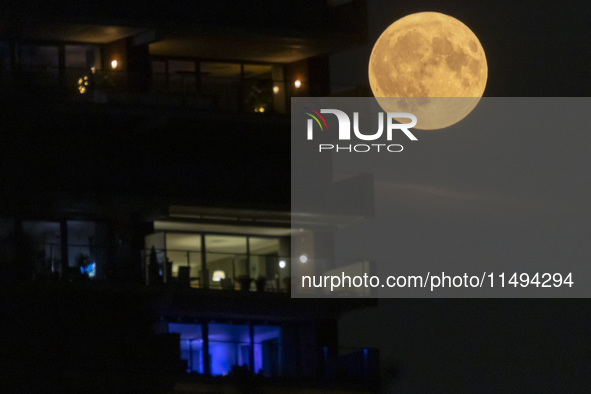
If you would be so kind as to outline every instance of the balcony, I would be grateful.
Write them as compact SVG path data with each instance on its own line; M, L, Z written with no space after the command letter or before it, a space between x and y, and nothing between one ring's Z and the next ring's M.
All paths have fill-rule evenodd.
M376 349L313 345L303 342L283 325L256 324L244 322L231 324L205 321L197 324L168 323L168 331L177 335L180 347L180 357L186 374L186 382L198 382L207 376L238 380L249 380L253 383L292 383L306 381L307 384L327 384L331 386L366 387L376 385L378 374L378 353Z
M211 390L222 385L246 385L257 388L261 392L276 392L278 387L295 388L312 388L333 389L344 388L357 392L373 392L377 387L379 379L379 351L374 348L360 348L271 345L260 343L254 343L255 354L254 361L255 365L265 366L270 369L261 369L256 373L249 371L249 362L245 354L244 365L229 365L230 360L223 360L216 358L222 350L239 356L249 349L247 342L208 342L212 358L211 362L219 368L222 363L230 368L222 374L220 370L210 376L202 372L203 341L181 339L181 361L187 372L185 376L177 380L176 387L192 388L209 386Z
M146 284L167 284L183 288L251 292L289 292L291 288L291 258L269 254L246 254L222 252L207 252L184 250L150 248L142 251ZM164 266L168 267L165 272Z
M65 69L46 67L24 67L17 71L0 73L0 82L4 88L2 94L7 99L19 99L25 101L51 101L55 102L107 104L125 106L141 106L169 108L183 108L195 110L252 113L262 113L285 112L285 90L283 81L274 81L265 75L248 78L226 77L201 77L196 73L154 74L145 74L111 70Z

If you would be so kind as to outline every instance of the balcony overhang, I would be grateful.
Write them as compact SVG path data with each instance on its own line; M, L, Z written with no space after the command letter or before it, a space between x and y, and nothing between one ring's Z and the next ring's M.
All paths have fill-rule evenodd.
M367 7L365 0L329 0L325 1L307 0L240 2L225 0L203 3L187 0L174 0L164 5L143 5L139 8L136 4L107 0L83 3L68 0L57 4L20 0L7 5L0 16L0 35L9 38L30 40L96 44L105 44L129 37L134 37L150 30L156 32L150 50L153 55L198 58L229 61L234 60L271 63L290 63L306 58L347 48L365 42L367 27L366 13Z
M199 231L212 231L212 228L207 229L203 226L216 227L214 226L222 227L226 229L230 226L235 227L237 231L253 231L258 228L267 227L269 231L280 232L272 235L289 235L289 231L291 222L291 217L290 212L249 209L218 208L214 207L183 206L174 205L169 208L169 215L170 221L159 223L165 227L169 226L186 227L188 232L191 225L190 231L197 231L195 226L201 227Z
M12 33L11 35L16 35L21 39L36 41L51 41L75 43L96 44L105 44L129 37L136 36L149 31L150 29L134 27L111 25L77 24L67 23L41 23L32 25L27 24L9 29Z
M156 56L177 56L230 61L239 60L243 62L272 63L290 63L325 53L329 50L326 44L319 40L303 38L269 36L246 34L234 34L226 33L214 34L207 33L196 35L172 35L159 41L150 44L150 54Z
M154 223L154 231L161 231L183 232L198 233L225 233L249 235L269 236L278 237L289 236L291 233L291 229L280 227L259 226L239 224L234 225L210 223L206 222L191 222L179 220L175 221L156 220Z

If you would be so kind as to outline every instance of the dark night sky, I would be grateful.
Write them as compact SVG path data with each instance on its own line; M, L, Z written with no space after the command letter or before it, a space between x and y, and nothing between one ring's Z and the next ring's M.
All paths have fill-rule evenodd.
M583 1L445 1L403 1L369 0L368 5L369 45L334 56L331 65L333 83L367 85L367 64L372 45L384 29L396 20L411 13L426 11L436 11L455 17L467 25L479 38L487 56L489 74L485 97L570 96L588 96L591 91L591 49L589 45L591 37L591 4Z
M346 316L340 323L340 334L344 344L380 347L386 392L420 393L429 392L587 392L591 383L587 375L591 357L591 303L587 300L526 299L413 299L383 299L375 309L356 311ZM560 97L589 96L591 92L591 4L581 1L373 1L369 0L369 44L334 56L331 60L332 83L367 85L367 64L373 43L384 29L394 21L408 14L421 11L436 11L450 15L464 22L479 38L487 56L489 73L485 97ZM581 183L587 184L588 166L577 171Z

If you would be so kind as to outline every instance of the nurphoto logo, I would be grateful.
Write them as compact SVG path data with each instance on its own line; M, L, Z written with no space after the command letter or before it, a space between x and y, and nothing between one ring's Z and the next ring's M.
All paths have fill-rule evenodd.
M328 125L326 119L322 114L333 114L338 122L338 141L350 141L353 139L364 141L376 141L382 138L385 129L385 139L388 143L393 140L394 131L401 131L410 141L417 141L417 139L409 129L413 127L417 124L417 120L416 116L410 113L398 112L378 113L378 128L376 132L367 134L360 131L359 122L359 112L353 112L353 127L351 127L351 121L349 116L343 111L336 109L321 109L318 111L304 106L304 113L310 117L307 120L307 140L314 140L314 128L318 129L322 132L328 132ZM335 152L365 153L373 151L376 152L389 152L393 153L402 152L403 148L401 144L374 143L346 144L336 144L320 143L318 152L330 151ZM403 120L408 120L409 118L410 122L404 123L397 123Z

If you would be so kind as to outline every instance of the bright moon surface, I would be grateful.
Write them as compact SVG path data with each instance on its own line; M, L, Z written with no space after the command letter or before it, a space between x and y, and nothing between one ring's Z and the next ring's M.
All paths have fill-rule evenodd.
M468 27L455 18L437 12L422 12L409 15L396 21L384 31L374 45L370 58L368 70L370 85L373 93L384 110L388 112L409 112L417 116L418 122L416 127L420 129L439 129L455 124L470 113L483 95L487 79L488 69L484 51L477 37ZM406 99L385 99L394 97Z

